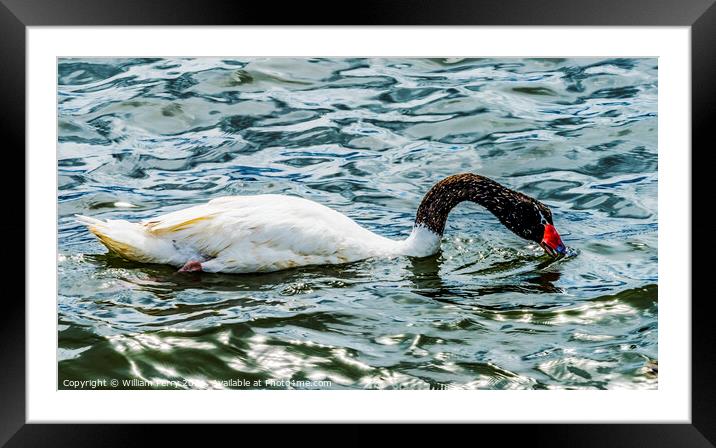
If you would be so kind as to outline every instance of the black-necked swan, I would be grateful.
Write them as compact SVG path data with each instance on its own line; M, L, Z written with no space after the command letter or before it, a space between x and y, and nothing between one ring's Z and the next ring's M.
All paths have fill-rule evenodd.
M180 268L180 272L197 271L235 273L266 272L301 266L346 263L374 257L412 256L421 258L438 252L449 212L459 203L467 201L478 203L496 216L503 225L520 237L539 243L550 256L556 257L565 253L566 249L553 225L551 210L541 202L480 175L464 173L450 176L435 184L425 195L418 208L412 233L404 240L396 241L373 233L339 212L307 199L284 195L227 196L214 199L205 204L190 207L137 223L120 220L101 220L79 215L78 219L111 251L130 261L173 265Z

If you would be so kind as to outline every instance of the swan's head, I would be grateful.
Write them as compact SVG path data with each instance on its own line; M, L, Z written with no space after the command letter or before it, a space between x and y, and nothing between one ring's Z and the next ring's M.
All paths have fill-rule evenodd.
M518 199L511 202L509 206L503 208L507 210L501 215L499 210L496 214L505 225L518 235L528 240L538 243L549 256L558 257L566 254L566 246L564 245L558 232L553 224L551 210L544 204L526 195L518 194Z
M551 210L545 205L535 200L535 207L538 214L539 224L533 225L532 240L539 243L546 253L553 257L558 257L566 254L566 247L563 243L559 234L553 224Z

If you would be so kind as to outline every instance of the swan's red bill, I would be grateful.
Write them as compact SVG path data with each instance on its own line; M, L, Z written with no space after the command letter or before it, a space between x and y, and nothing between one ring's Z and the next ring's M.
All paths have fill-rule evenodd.
M560 236L556 229L553 225L549 224L544 224L544 233L543 238L541 245L547 253L551 256L556 257L565 254L566 248L562 241Z

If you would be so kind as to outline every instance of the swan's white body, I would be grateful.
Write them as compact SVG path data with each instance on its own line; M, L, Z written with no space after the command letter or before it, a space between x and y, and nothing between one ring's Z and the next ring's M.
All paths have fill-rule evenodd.
M130 260L147 263L167 264L180 267L191 261L200 261L202 270L208 272L242 273L275 271L298 266L347 263L373 257L391 257L405 255L421 257L433 254L440 248L440 236L423 227L415 227L408 239L396 241L378 235L364 228L343 214L312 201L297 197L281 195L257 195L221 197L204 204L173 212L139 223L117 220L102 221L84 216L78 217L109 249Z

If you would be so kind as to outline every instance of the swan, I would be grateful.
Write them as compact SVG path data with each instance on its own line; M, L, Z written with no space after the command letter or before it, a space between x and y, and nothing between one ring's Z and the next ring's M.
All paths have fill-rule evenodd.
M554 226L550 209L542 203L522 193L510 189L486 177L470 173L463 173L447 177L436 184L427 192L419 205L411 234L402 241L392 240L369 231L348 217L328 207L300 197L270 194L220 197L203 204L176 211L140 222L129 222L125 220L102 220L80 215L75 215L109 250L130 261L171 265L180 268L178 272L198 272L246 273L276 271L299 266L348 263L368 258L405 256L422 257L438 252L449 212L462 201L472 201L484 207L498 218L503 225L522 238L539 243L548 255L556 258L567 251Z

